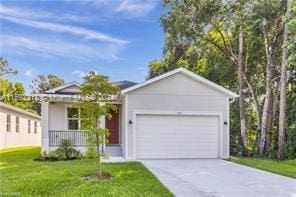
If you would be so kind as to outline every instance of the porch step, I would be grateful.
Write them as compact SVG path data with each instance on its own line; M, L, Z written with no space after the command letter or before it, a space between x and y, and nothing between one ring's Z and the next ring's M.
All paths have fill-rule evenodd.
M122 149L120 145L114 145L110 146L112 145L107 145L105 151L109 157L121 157L122 155Z

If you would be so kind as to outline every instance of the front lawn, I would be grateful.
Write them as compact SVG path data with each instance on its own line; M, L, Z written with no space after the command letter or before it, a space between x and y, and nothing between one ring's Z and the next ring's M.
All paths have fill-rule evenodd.
M114 177L109 180L99 181L95 180L85 181L81 180L81 177L93 173L96 169L97 162L91 159L85 160L66 161L54 162L36 162L32 160L40 153L40 148L34 147L10 149L0 152L0 196L173 196L155 177L152 173L145 168L142 164L137 162L121 163L115 163L103 164L104 171L111 172Z
M281 161L266 159L262 158L242 157L232 157L231 156L230 161L252 167L264 170L278 174L294 178L296 178L296 160L289 160Z

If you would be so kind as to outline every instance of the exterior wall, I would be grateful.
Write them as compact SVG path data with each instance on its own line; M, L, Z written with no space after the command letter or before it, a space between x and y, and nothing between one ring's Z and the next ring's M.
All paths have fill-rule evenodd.
M41 108L42 114L42 152L46 152L54 150L58 148L57 146L49 146L49 135L48 131L50 130L63 131L69 130L67 128L67 117L66 112L67 114L66 108L74 105L70 103L42 103L42 110ZM75 149L80 150L78 151L84 152L87 150L87 146L76 146ZM103 128L105 128L105 118L103 115L100 120L102 129Z
M40 118L26 114L9 109L0 107L0 149L11 148L9 147L28 146L40 146L41 144L41 131ZM11 114L11 131L7 132L6 126L7 120L7 114ZM16 132L16 117L19 117L19 132ZM28 120L32 121L31 122L31 131L32 132L28 133ZM34 133L34 122L37 122L37 133Z
M66 107L69 107L70 105L71 104L63 103L50 103L49 106L49 130L67 130L66 111Z
M134 159L133 151L134 147L133 142L133 125L128 123L129 120L133 120L134 110L146 110L169 111L198 111L217 112L222 114L222 120L229 123L228 104L228 97L222 93L206 85L196 81L178 72L177 74L167 77L156 82L140 88L128 93L128 112L126 122L128 124L127 133L127 142L128 146L127 151L127 159ZM222 147L222 157L225 158L229 157L229 125L219 124L222 125L223 140Z
M56 149L58 147L50 147L49 144L49 135L48 131L51 130L63 131L67 130L66 109L66 107L70 106L72 104L66 103L57 103L45 102L43 103L42 104L42 110L41 108L42 116L42 152L46 152L51 151ZM83 147L80 151L85 151Z
M127 99L128 98L124 97L122 103L120 113L120 127L121 145L123 153L122 154L124 158L125 156L126 144L125 142L126 134L125 130L126 132L126 127L127 123L126 119L126 115L125 115L127 111L126 108L127 110Z

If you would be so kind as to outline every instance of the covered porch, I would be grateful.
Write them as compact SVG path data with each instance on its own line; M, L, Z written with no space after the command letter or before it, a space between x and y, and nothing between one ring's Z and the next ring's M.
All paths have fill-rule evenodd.
M87 137L85 133L81 129L81 124L80 109L75 106L74 103L68 102L47 102L42 102L42 152L48 152L57 149L60 145L62 140L66 139L70 140L74 148L84 153L87 149ZM99 119L102 128L106 128L110 131L110 135L107 139L107 141L102 147L102 152L111 157L122 157L123 155L122 147L121 122L121 113L122 109L121 105L118 101L116 104L117 110L111 112L112 118L110 120L104 116Z

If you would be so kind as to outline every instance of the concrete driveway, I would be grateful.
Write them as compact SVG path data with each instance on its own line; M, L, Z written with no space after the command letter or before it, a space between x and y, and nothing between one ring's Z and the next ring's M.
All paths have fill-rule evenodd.
M296 197L296 179L289 178L271 173L222 160L214 159L195 159L193 160L142 160L141 162L156 175L161 182L174 194L179 197L180 196L188 197L192 196L197 197L221 197L219 196L228 197L257 197L261 196L272 197Z

